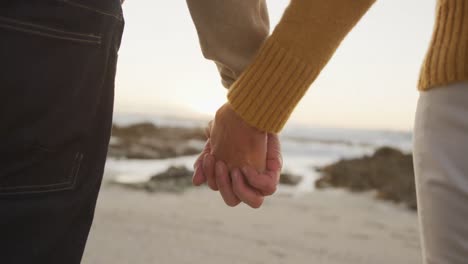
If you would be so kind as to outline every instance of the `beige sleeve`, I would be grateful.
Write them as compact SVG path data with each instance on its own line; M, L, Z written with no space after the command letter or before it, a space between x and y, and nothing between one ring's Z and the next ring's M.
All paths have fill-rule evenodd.
M186 0L198 34L202 51L205 58L215 62L220 73L223 85L228 89L244 70L252 61L255 55L269 34L269 21L267 8L265 0Z

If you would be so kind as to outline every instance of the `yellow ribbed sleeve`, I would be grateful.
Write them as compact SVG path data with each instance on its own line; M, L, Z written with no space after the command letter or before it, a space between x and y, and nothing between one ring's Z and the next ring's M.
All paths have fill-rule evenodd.
M437 6L437 14L434 31L430 47L421 71L419 86L419 90L428 90L435 87L442 86L452 83L468 80L468 0L439 0Z
M266 40L253 61L230 88L228 94L228 100L236 112L249 124L263 131L276 133L280 131L288 119L297 104L331 57L343 39L376 0L292 0L278 25L271 36Z

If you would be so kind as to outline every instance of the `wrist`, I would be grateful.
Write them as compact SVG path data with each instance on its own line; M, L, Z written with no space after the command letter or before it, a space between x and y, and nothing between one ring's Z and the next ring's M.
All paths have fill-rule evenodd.
M216 113L215 121L217 119L228 120L233 124L237 124L239 127L249 131L254 132L258 134L265 134L267 133L251 125L243 119L241 115L237 113L233 106L228 102L227 101Z

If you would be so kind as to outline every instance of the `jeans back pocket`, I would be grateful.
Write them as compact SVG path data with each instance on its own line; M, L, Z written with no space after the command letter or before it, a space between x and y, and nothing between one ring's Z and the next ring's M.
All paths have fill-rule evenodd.
M30 3L14 2L6 8L0 8L0 66L0 158L0 196L49 192L73 189L79 177L84 157L83 144L92 132L90 123L97 114L101 95L100 88L104 82L108 55L105 48L104 31L100 26L106 23L105 17L61 3L55 0Z
M4 152L0 153L0 197L7 195L30 194L69 190L74 188L80 171L83 158L83 153L74 148L69 148L58 150L51 150L38 146L30 146L22 148L17 148L7 153Z

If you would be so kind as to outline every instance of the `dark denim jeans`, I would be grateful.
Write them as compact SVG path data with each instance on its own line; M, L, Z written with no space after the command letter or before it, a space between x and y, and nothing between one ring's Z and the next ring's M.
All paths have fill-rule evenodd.
M97 197L101 182L112 122L114 84L117 56L124 24L119 0L0 0L0 264L42 263L51 264L71 264L80 262L92 221Z

